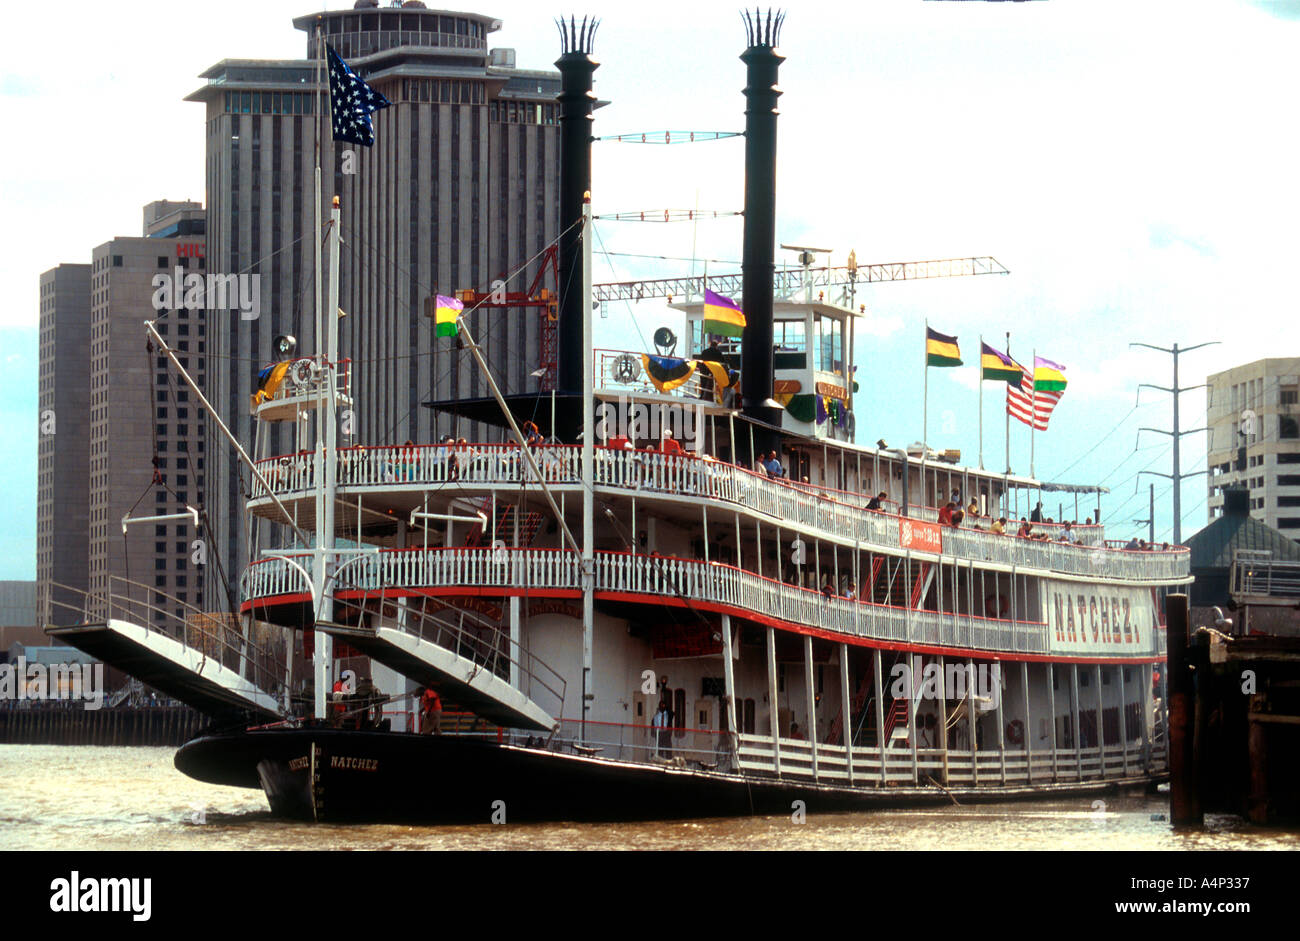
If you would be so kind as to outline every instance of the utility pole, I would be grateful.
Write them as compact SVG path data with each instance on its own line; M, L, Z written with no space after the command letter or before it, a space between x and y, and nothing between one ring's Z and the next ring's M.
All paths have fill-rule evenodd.
M1144 519L1134 520L1133 523L1139 525L1147 525L1149 534L1148 543L1154 545L1154 483L1149 485L1149 507L1148 518Z
M1181 473L1180 452L1181 436L1207 431L1209 427L1205 427L1184 431L1180 429L1180 393L1206 387L1205 384L1189 387L1179 387L1178 358L1180 353L1186 353L1210 345L1215 345L1220 341L1210 341L1181 349L1176 342L1170 349L1143 343L1130 343L1129 347L1140 346L1171 354L1173 359L1173 384L1171 388L1145 383L1139 384L1138 389L1148 387L1171 393L1173 406L1173 431L1147 427L1139 428L1139 438L1141 431L1151 431L1172 436L1172 473L1167 475L1151 471L1140 471L1139 478L1143 472L1168 477L1173 483L1173 543L1181 546L1181 482L1183 478L1208 473L1204 470L1185 474ZM1151 526L1152 541L1154 541L1154 522Z

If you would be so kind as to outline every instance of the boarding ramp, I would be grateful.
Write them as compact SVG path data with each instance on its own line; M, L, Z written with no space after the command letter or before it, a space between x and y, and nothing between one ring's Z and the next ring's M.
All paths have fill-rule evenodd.
M1232 598L1237 604L1291 606L1300 605L1300 561L1274 558L1272 551L1234 549L1228 589Z
M448 606L430 599L381 600L377 602L335 602L336 615L354 623L317 623L317 629L345 641L365 655L423 686L432 686L443 697L502 727L553 732L562 714L566 684L564 679L547 665L511 641L509 634L479 612Z
M53 582L41 606L47 634L70 645L218 721L237 721L250 716L277 718L283 717L285 669L279 628L235 619L232 615L206 613L152 587L111 576L108 593L96 594ZM52 620L71 621L61 625L50 624Z

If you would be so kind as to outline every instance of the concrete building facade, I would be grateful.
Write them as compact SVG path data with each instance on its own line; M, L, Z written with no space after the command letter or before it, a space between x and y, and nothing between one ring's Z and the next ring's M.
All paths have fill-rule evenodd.
M186 99L204 104L207 147L208 258L214 271L261 274L261 315L250 320L228 311L208 311L208 332L217 369L210 370L208 394L235 434L246 444L254 440L249 404L260 366L273 361L272 342L281 333L297 337L299 356L318 353L314 291L314 161L318 116L328 109L328 98L317 94L316 28L358 74L393 104L374 116L374 147L332 142L328 115L321 128L322 220L334 194L341 202L340 356L349 359L355 410L339 436L340 445L430 442L446 432L481 440L484 431L422 407L428 400L485 396L489 393L468 352L434 338L424 299L469 288L484 290L522 266L506 289L525 291L539 263L528 264L558 233L558 73L515 69L513 50L489 50L488 36L502 24L489 16L426 9L418 2L383 8L363 2L354 10L314 13L293 20L307 35L307 58L288 60L223 60L201 74L208 83ZM474 333L506 394L540 389L541 317L536 309L491 309L474 313ZM229 572L242 571L248 552L238 467L232 457L211 466L209 500L222 559ZM296 449L294 428L267 427L264 453L285 454ZM210 428L209 452L232 453Z
M87 368L90 356L91 270L90 264L62 264L39 275L39 384L36 572L39 598L53 582L85 591L88 584L88 450L90 434L91 385ZM72 612L41 612L44 622L71 623Z
M42 436L38 482L38 596L46 600L45 588L51 580L100 595L114 591L152 606L146 618L157 625L185 612L169 598L200 607L204 602L202 573L194 543L203 537L190 522L172 522L131 527L123 537L121 518L169 514L204 505L204 417L192 395L161 356L146 350L143 320L156 318L159 330L200 385L205 381L205 324L201 309L186 308L184 294L172 295L169 304L158 308L156 275L175 280L205 270L205 217L201 203L158 201L145 206L142 236L115 238L92 249L90 265L62 266L42 275L42 410L48 400L57 420L55 435ZM57 607L39 616L55 623L78 619L75 613ZM59 277L73 278L65 269L77 269L65 302L59 302ZM44 338L47 316L52 334L48 354ZM145 586L128 590L115 576ZM56 599L73 602L71 594L54 591Z
M1300 539L1300 357L1263 359L1211 375L1207 380L1209 521L1223 516L1224 487L1242 486L1249 490L1249 515L1294 539Z

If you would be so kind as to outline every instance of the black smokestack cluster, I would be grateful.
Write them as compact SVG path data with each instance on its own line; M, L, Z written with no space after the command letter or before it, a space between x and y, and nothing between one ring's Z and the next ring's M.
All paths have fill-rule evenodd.
M776 49L785 13L770 11L764 14L757 10L752 14L743 12L749 46L741 58L747 65L744 224L742 267L743 287L742 306L747 324L742 335L742 403L745 416L779 427L783 409L772 399L774 387L773 306L774 289L775 208L777 127L778 69L784 58ZM775 434L755 432L756 443L763 452L775 447Z
M591 187L591 152L593 113L596 101L593 91L593 74L599 63L593 59L594 37L599 21L585 17L579 24L573 16L568 23L557 19L562 41L562 54L555 64L561 73L562 84L559 96L561 145L560 158L559 228L562 234L559 242L558 377L557 388L560 393L581 394L583 369L583 318L590 317L592 311L583 309L581 228L584 200Z

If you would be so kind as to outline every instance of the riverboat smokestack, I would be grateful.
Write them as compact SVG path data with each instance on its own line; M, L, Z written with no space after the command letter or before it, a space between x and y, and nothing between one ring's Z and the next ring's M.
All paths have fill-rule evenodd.
M742 306L746 320L742 341L742 403L745 416L772 425L780 426L782 409L773 399L774 388L774 353L773 336L776 166L778 70L784 59L776 49L785 13L770 10L765 14L757 10L743 13L749 46L740 58L747 65L744 224L742 267L743 289ZM763 452L775 447L775 434L756 429L755 442Z
M585 199L591 188L591 150L593 113L596 101L593 91L593 73L600 64L593 59L594 37L599 21L585 17L580 23L572 16L568 23L557 19L562 41L562 54L555 64L563 76L558 100L560 107L560 160L559 227L561 234L559 245L558 374L557 388L560 393L582 394L583 372L583 322L592 312L585 309L582 294L582 231L578 222L582 219Z

